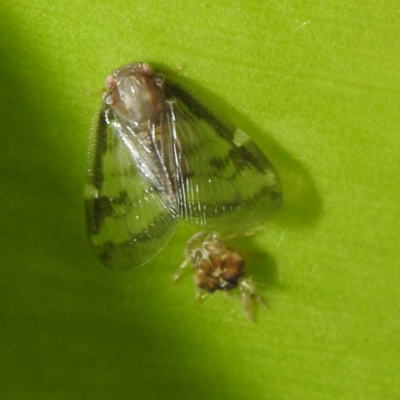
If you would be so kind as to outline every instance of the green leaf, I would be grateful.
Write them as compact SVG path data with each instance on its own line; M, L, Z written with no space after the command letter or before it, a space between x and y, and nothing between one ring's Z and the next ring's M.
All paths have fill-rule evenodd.
M3 151L0 161L0 228L2 277L0 281L0 357L1 361L0 382L2 397L8 399L361 399L394 399L400 397L400 356L399 249L400 229L399 138L400 114L400 40L399 10L397 2L321 2L225 1L76 1L62 2L16 0L1 2L0 144ZM247 252L248 268L270 308L256 307L256 323L248 323L240 302L219 292L197 305L194 300L195 289L189 271L175 286L169 283L183 259L183 247L195 228L182 224L169 245L149 265L125 272L107 270L96 260L87 241L83 205L87 141L91 121L101 100L97 94L107 73L122 64L141 60L160 63L176 69L185 64L180 74L195 84L199 92L243 129L269 157L283 179L284 207L254 238L237 244Z

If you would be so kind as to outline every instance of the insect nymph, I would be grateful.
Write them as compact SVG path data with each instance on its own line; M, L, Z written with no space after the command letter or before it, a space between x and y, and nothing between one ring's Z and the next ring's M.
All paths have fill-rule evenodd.
M245 277L245 263L243 255L227 246L225 242L217 232L211 232L203 231L193 235L188 241L184 253L185 259L174 277L173 282L178 280L186 267L190 265L192 266L195 283L197 287L197 298L199 299L202 291L212 293L218 290L225 292L229 292L233 289L238 289L242 299L246 316L253 321L253 312L252 307L254 302L258 302L266 306L266 303L262 297L257 294L251 277ZM229 236L226 240L230 240Z
M89 163L85 195L88 235L96 255L106 266L116 269L126 269L144 264L152 258L165 246L180 219L207 229L223 231L233 231L249 229L261 225L279 208L282 196L279 178L271 163L246 134L208 109L186 88L179 84L173 76L167 77L154 71L150 64L138 62L118 68L106 78L106 91L103 97L103 104L90 138L89 149Z

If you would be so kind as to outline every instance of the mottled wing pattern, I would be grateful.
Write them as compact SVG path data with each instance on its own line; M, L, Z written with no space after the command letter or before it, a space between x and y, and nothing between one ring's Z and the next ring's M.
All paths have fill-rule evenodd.
M233 230L254 228L264 223L280 206L282 199L280 180L273 166L256 145L245 133L217 117L200 103L185 89L171 82L167 89L169 129L175 140L175 152L181 157L176 174L180 213L183 218L189 222L215 229Z
M90 139L89 158L89 165L85 196L85 203L89 238L96 254L106 266L116 269L126 269L141 265L153 258L164 246L174 231L176 219L173 201L162 190L163 183L154 181L151 177L152 158L146 159L145 151L141 151L140 138L130 133L126 126L122 128L117 120L107 113L107 109L103 109L99 116L99 122L94 128ZM143 171L144 167L151 171Z

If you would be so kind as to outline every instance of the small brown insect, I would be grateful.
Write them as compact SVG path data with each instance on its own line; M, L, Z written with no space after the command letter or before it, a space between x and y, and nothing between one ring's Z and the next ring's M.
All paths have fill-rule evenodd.
M237 252L229 248L221 239L217 232L212 232L202 231L191 237L187 243L184 253L185 260L174 277L173 282L177 281L186 267L191 264L193 269L195 283L198 288L196 298L200 299L202 290L211 293L220 290L226 292L236 288L240 291L246 316L253 321L253 303L258 302L266 306L265 300L260 296L256 294L254 285L251 277L245 278L245 262L243 256Z

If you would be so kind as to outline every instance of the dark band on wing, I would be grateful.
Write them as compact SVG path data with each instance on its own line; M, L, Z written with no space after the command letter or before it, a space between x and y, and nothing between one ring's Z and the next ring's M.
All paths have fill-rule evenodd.
M134 247L135 243L143 243L150 242L169 234L171 231L171 222L173 221L165 218L170 216L168 213L163 213L148 226L151 233L147 230L135 235L131 235L130 239L120 243L113 243L112 241L108 241L100 246L94 246L95 251L101 262L109 266L116 258L116 253L130 253Z
M186 90L179 85L173 82L167 82L165 88L166 96L168 100L176 98L183 107L187 107L193 115L204 120L214 128L217 134L226 140L232 141L234 136L235 126L219 118L212 112L201 104L197 99L192 96L188 90Z
M87 225L89 233L93 235L98 234L105 217L118 218L123 218L127 212L128 213L131 208L133 203L130 199L126 191L120 191L119 196L113 198L103 195L97 198L93 198L85 200L86 213L87 217ZM119 214L116 212L116 208L116 205L120 210Z
M234 147L230 149L228 155L225 157L215 157L208 160L209 163L217 176L222 172L229 168L229 166L233 164L235 172L229 177L222 174L226 180L233 180L247 169L248 170L257 170L263 176L267 170L275 171L272 165L269 161L256 147L250 151L245 147L242 146L238 147Z
M98 116L98 120L94 127L96 134L95 141L94 139L95 146L94 153L94 158L92 166L93 167L90 178L91 182L97 189L101 188L104 178L102 167L102 159L104 155L107 151L107 125L108 125L104 109L102 109Z
M271 163L268 160L260 151L253 142L248 142L244 145L239 147L232 147L229 152L229 157L234 164L235 168L238 173L250 167L252 167L259 171L260 173L264 174L267 169L271 169L274 170Z

